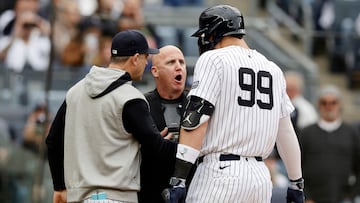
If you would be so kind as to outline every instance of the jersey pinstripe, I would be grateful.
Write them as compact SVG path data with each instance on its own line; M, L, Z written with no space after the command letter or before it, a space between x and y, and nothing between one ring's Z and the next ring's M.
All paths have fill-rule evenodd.
M225 161L219 162L217 154L213 154L205 157L204 162L199 165L190 186L186 201L188 203L217 203L221 202L232 203L268 203L271 201L272 185L270 174L264 162L257 162L254 158L246 160L247 159L240 159L240 161ZM223 170L219 168L223 166Z
M212 103L215 107L215 111L211 117L201 152L201 154L206 154L220 152L232 153L244 156L257 156L268 157L274 146L280 118L290 114L294 108L285 91L286 86L283 73L277 65L267 59L255 50L247 49L237 46L230 46L225 48L212 50L204 53L197 61L194 72L193 86L189 94L198 96Z
M280 118L290 115L294 108L286 93L286 85L283 73L280 68L255 50L247 49L237 46L229 46L224 48L208 51L202 54L198 60L194 69L193 86L188 95L195 95L208 101L214 105L215 109L210 119L201 150L200 156L204 156L203 161L198 167L189 188L186 200L187 203L236 202L241 203L267 203L271 201L272 185L269 171L264 162L255 160L255 156L267 157L274 148ZM219 161L219 155L227 153L241 155L240 161Z

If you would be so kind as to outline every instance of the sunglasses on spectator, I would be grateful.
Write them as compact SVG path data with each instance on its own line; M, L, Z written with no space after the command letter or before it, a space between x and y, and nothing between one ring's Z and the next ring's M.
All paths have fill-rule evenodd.
M329 105L333 106L338 104L339 103L338 100L320 100L320 105L326 106Z
M25 29L30 29L38 26L36 25L38 24L32 23L24 23L23 26Z

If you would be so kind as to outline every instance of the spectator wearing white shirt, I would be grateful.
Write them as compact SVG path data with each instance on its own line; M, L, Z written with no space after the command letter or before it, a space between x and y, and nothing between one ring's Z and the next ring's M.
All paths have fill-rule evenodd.
M0 58L4 63L6 67L18 73L22 72L25 67L29 67L34 70L38 71L42 71L46 70L49 62L50 50L51 45L49 36L50 32L50 26L49 22L37 14L38 0L17 0L15 4L15 9L5 11L0 17Z
M318 114L313 104L304 97L303 93L304 81L303 76L301 73L294 71L285 71L286 89L287 93L293 104L295 108L295 110L292 115L292 119L294 127L296 131L300 130L309 125L317 122Z

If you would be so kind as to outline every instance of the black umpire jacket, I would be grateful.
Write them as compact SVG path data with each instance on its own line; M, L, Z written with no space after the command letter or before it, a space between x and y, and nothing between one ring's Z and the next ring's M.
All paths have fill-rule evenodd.
M142 155L141 172L141 189L139 193L139 203L165 203L161 196L162 191L169 186L169 180L173 174L176 156L154 156L152 152L142 149L141 148ZM164 116L164 112L165 108L162 104L163 100L156 89L152 91L145 94L145 96L149 103L150 107L150 112L155 123L157 127L161 132L166 126L166 122ZM169 101L167 102L172 103L178 103L178 113L183 116L183 111L186 104L186 97L187 91L185 91L178 99Z

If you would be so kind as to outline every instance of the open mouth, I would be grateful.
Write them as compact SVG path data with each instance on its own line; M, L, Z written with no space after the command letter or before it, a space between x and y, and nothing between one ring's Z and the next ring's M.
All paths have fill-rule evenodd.
M175 80L180 81L181 81L182 77L181 75L177 75L175 78Z

